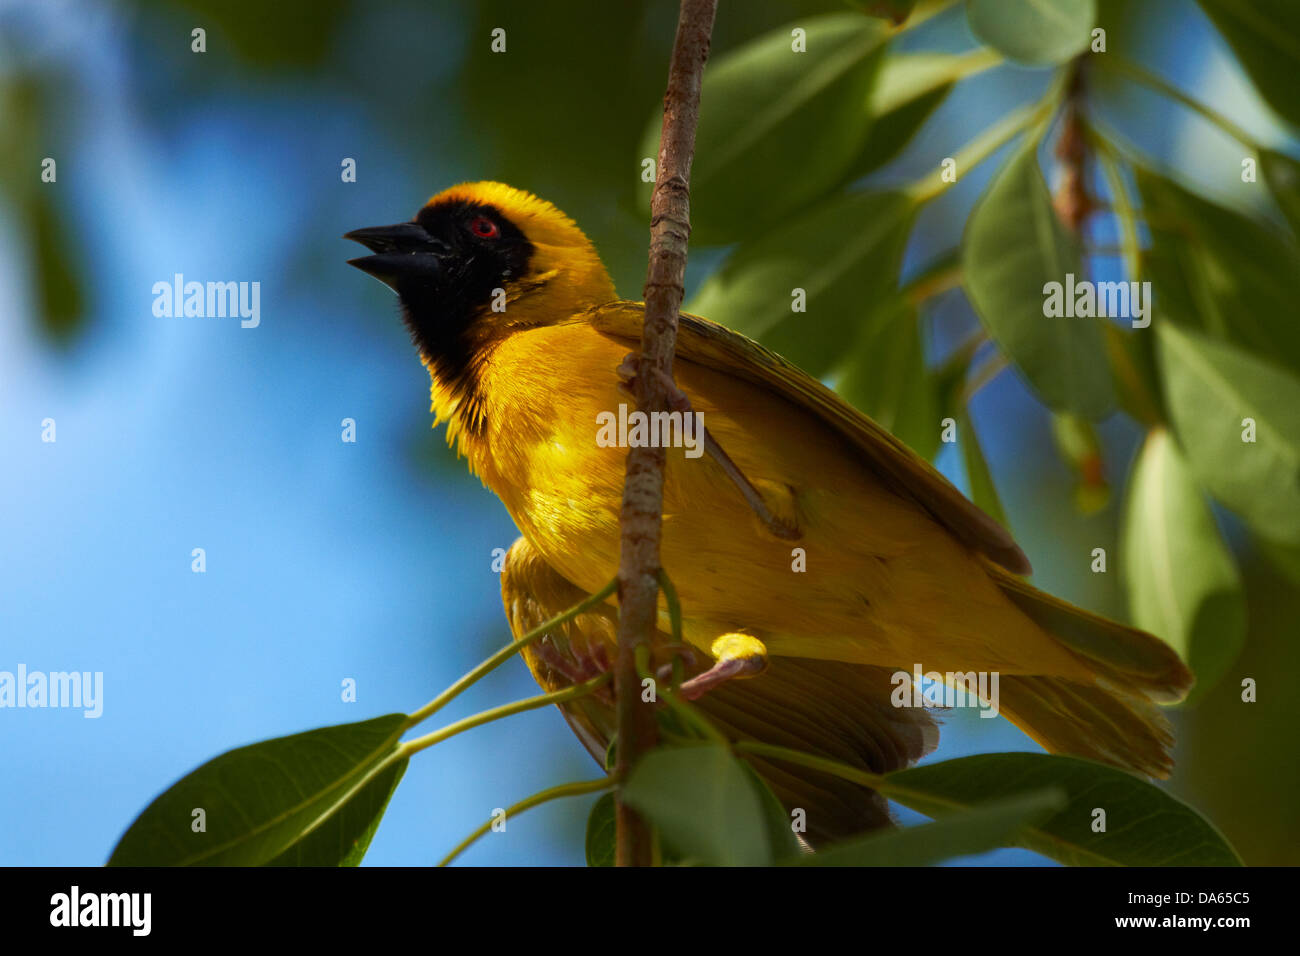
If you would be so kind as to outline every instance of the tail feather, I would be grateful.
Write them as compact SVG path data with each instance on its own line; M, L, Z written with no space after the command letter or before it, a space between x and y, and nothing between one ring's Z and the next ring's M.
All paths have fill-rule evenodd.
M1174 742L1169 722L1150 700L1098 685L1086 685L1058 678L1002 676L1000 711L1048 751L1084 757L1161 779L1167 777L1174 766L1168 751Z
M1009 599L1052 638L1071 651L1096 675L1092 684L1057 677L1002 675L1000 709L1011 721L1048 750L1090 758L1155 777L1167 777L1173 766L1168 752L1173 743L1170 724L1155 704L1183 700L1194 682L1194 676L1170 646L1154 636L1084 610L1041 591L989 561L984 566Z
M1118 685L1162 703L1177 702L1186 697L1194 682L1194 676L1170 646L1153 635L1092 613L1039 590L988 560L985 567L1006 596L1025 614L1061 644L1083 659L1096 671Z

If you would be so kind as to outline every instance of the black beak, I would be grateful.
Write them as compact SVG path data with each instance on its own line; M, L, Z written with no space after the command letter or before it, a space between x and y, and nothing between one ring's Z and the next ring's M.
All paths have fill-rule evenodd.
M442 261L451 251L443 240L432 237L419 223L407 222L388 226L362 228L345 234L343 238L359 242L375 254L348 260L349 264L375 277L396 291L398 282L405 279L434 279L441 273Z

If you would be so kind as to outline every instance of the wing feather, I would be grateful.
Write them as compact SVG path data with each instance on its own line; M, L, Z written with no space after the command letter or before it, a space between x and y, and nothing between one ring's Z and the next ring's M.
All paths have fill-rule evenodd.
M923 458L819 381L751 339L704 318L681 313L676 350L676 359L702 365L768 388L835 429L857 449L868 468L891 490L918 503L963 543L1016 574L1030 574L1030 562L1007 531L963 495ZM598 332L627 341L632 348L640 341L644 314L643 302L617 302L585 312L574 320L589 322Z

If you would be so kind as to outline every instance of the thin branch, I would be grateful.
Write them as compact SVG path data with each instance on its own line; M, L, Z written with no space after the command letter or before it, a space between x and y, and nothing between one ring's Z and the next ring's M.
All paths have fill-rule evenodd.
M656 180L651 202L651 236L640 361L635 383L638 410L649 413L666 412L684 280L689 232L689 179L695 144L703 70L709 51L718 0L682 0L669 70ZM652 707L642 703L636 667L636 646L653 641L658 615L658 583L665 449L637 447L628 450L621 519L619 648L615 672L618 737L616 774L625 781L639 757L656 744L656 724ZM617 811L617 865L649 865L653 863L653 836L644 822L619 800Z

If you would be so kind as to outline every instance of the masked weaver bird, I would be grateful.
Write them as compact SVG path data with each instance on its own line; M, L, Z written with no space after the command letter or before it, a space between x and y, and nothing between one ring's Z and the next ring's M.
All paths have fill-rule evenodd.
M682 403L702 416L714 453L689 457L687 448L667 448L661 559L681 598L684 638L696 652L683 689L728 736L794 747L881 774L910 765L934 747L938 733L930 710L892 705L893 674L922 664L927 672L998 672L1001 712L1048 751L1087 757L1151 776L1168 776L1172 733L1155 704L1185 697L1193 677L1170 647L1153 637L1058 600L1022 580L1030 565L1009 535L917 455L822 384L753 341L699 316L682 315L673 370ZM596 250L578 226L550 203L505 184L479 181L435 194L411 221L348 233L373 253L350 263L391 287L432 384L432 411L471 470L501 499L522 534L507 554L501 584L506 613L516 638L601 589L617 572L626 448L597 443L598 422L628 402L626 356L639 347L644 304L619 298ZM805 808L813 844L890 822L879 794L828 775L756 759L751 762L785 804ZM607 666L615 644L617 609L612 600L554 630L523 653L541 687L555 690ZM564 706L567 720L600 761L614 728L609 701L590 696ZM806 571L792 571L792 546L804 549ZM660 604L661 643L668 641L668 611Z

